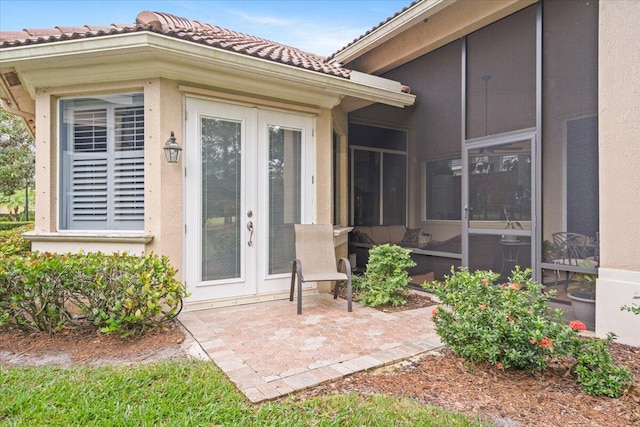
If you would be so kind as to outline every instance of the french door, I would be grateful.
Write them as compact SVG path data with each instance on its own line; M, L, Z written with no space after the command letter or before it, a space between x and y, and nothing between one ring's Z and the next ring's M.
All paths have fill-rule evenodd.
M313 118L311 117L192 98L188 98L184 164L185 168L185 274L191 302L214 300L286 291L289 285L291 262L295 256L293 224L313 222L315 213L313 181L315 163L314 159Z
M534 130L526 130L472 140L465 142L463 153L463 168L464 172L463 187L463 265L468 266L470 270L484 269L498 272L506 279L517 264L523 269L534 265L535 243L535 181L535 152L536 134Z

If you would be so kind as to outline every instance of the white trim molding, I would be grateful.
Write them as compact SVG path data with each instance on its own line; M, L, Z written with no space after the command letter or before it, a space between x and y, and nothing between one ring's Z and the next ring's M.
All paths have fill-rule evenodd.
M131 255L141 255L145 253L146 245L153 240L154 236L150 234L133 232L129 233L109 233L87 232L28 232L23 234L24 238L32 242L32 250L37 251L45 251L57 253L100 252L107 254L114 253L121 253L126 252Z
M425 0L427 1L417 3L376 29L367 34L351 45L346 47L335 55L335 61L345 64L352 61L358 57L387 41L417 24L425 21L432 15L449 5L455 2L455 0Z
M352 80L219 49L149 32L139 32L128 34L7 48L0 51L0 66L13 67L19 75L30 95L35 99L36 88L154 78L158 77L204 85L242 93L259 93L269 97L297 102L302 101L325 108L333 108L346 96L401 107L413 105L416 96L401 91L401 84L385 79L365 80L359 76Z
M640 316L627 311L621 311L621 307L625 305L640 304L640 300L634 300L633 296L640 296L640 271L599 268L596 285L596 335L602 338L606 337L607 333L612 332L618 336L617 341L621 343L640 347Z

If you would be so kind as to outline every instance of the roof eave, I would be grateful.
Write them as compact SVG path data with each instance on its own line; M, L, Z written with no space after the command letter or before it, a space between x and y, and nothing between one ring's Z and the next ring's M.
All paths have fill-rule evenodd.
M333 107L344 97L348 96L400 107L413 105L415 96L367 82L359 82L297 67L199 44L151 32L132 33L60 42L47 43L0 49L0 66L5 67L14 67L21 76L24 84L34 99L36 87L48 87L79 83L78 76L68 75L69 68L95 64L106 67L115 66L113 61L131 61L154 60L158 68L154 68L151 62L145 67L127 67L119 74L104 73L101 77L116 80L156 77L174 78L182 81L189 80L183 76L197 76L194 66L204 71L214 69L231 73L243 73L247 75L258 76L274 82L286 79L287 85L296 84L314 90L318 97L315 101L320 107ZM91 83L90 79L98 77L86 72L82 77L87 80L81 83Z
M380 45L412 27L426 21L429 17L457 1L458 0L427 0L416 4L400 14L341 50L335 54L332 60L343 64L347 64L370 51Z

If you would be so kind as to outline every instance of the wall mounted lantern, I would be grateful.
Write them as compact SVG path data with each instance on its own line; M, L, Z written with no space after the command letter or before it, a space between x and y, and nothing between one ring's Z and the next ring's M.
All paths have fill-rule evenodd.
M182 149L182 147L177 143L174 135L174 131L171 131L171 136L166 142L163 148L166 158L168 163L178 163Z

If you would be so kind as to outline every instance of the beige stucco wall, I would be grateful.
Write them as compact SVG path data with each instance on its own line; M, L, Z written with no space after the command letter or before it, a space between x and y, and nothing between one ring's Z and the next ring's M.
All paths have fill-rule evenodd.
M48 232L56 230L55 215L55 209L57 205L57 154L57 136L55 131L56 103L47 90L38 90L36 96L36 126L37 130L35 141L36 160L35 173L36 200L35 207L34 232Z
M183 229L182 207L183 199L182 162L170 165L166 160L162 147L173 130L179 144L184 147L183 117L183 97L179 91L177 82L163 79L149 79L144 83L145 106L145 231L154 236L147 249L170 257L172 264L178 268L178 278L182 279Z
M599 146L601 266L597 283L596 300L596 334L604 337L608 331L619 335L619 342L640 346L640 316L620 311L620 306L633 304L633 296L640 295L640 228L636 217L640 211L640 192L637 187L640 182L640 91L640 52L636 47L640 45L640 2L633 0L619 1L601 1L599 15Z
M320 224L325 224L332 223L333 216L332 205L333 184L332 147L332 118L331 111L327 109L321 109L316 121L316 200L316 222Z
M599 31L599 120L600 184L600 222L602 267L640 271L640 231L637 216L640 211L640 142L640 52L637 48L640 44L640 2L632 0L610 2L600 1Z
M171 165L166 162L162 148L172 129L176 132L177 138L181 142L183 131L182 96L175 81L159 79L148 79L104 84L80 85L38 90L36 100L36 185L37 197L33 249L55 252L101 251L105 252L126 251L135 254L153 251L169 256L173 264L179 269L178 278L181 278L182 252L182 169L180 165ZM57 160L58 156L57 111L59 98L70 96L91 96L99 94L143 91L145 99L145 218L144 235L152 239L147 245L132 233L125 233L132 238L128 240L121 235L110 242L104 236L94 239L72 239L71 234L89 235L93 233L72 232L55 234L58 230L58 177Z
M348 217L350 204L348 194L349 194L348 187L349 180L348 173L349 169L348 162L349 157L348 150L348 114L339 106L332 110L333 130L338 136L339 140L339 152L337 157L338 161L336 168L338 172L338 181L339 193L337 198L334 194L332 198L338 204L337 208L339 212L336 225L348 226ZM335 205L332 209L336 209Z

